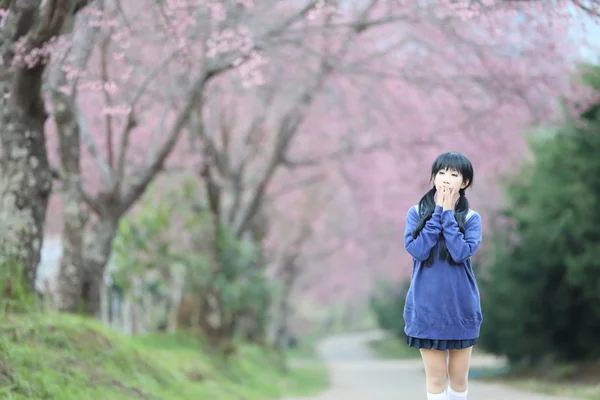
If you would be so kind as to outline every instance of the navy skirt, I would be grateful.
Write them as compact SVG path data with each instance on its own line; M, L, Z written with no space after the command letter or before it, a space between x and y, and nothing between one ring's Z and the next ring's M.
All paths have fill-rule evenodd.
M463 340L443 340L431 339L415 338L407 335L407 344L411 347L419 349L451 350L457 350L467 348L477 344L478 338Z

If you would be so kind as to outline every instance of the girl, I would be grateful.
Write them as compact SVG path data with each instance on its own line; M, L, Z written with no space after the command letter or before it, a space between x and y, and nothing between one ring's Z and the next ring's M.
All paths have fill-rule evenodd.
M440 155L433 163L431 173L433 188L426 193L417 205L409 209L406 219L406 229L404 238L405 248L413 257L413 272L404 310L405 330L408 345L420 349L426 372L427 399L466 400L468 377L472 348L477 342L482 321L479 290L473 273L470 259L480 244L482 232L480 215L470 208L464 191L473 183L473 168L471 162L460 153L451 152ZM449 385L446 392L446 377L449 376Z

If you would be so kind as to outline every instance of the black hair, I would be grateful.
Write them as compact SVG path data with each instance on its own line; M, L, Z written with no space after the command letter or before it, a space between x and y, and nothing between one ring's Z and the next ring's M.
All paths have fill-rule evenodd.
M472 185L474 174L471 162L463 154L456 152L447 152L438 156L432 165L430 177L430 182L440 170L451 170L456 171L462 174L463 182L467 184L464 189L460 189L459 193L460 195L455 208L454 215L460 230L464 235L465 229L466 217L469 210L469 204L465 194L465 190ZM412 233L413 238L416 238L427 222L432 216L436 206L434 197L436 192L435 184L421 199L418 206L419 220L415 229ZM449 261L452 265L456 264L449 253L445 243L440 252L440 257ZM430 267L433 263L434 255L433 248L428 258L423 264Z

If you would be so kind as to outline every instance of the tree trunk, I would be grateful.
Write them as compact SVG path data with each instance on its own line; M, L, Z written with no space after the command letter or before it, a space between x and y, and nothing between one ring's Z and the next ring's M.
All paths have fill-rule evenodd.
M285 264L282 269L282 277L280 280L280 285L272 301L271 308L271 320L269 332L269 338L274 347L281 352L285 350L287 338L289 334L288 329L288 323L290 311L290 301L291 293L297 274L297 269L293 260L284 260Z
M2 114L0 118L2 150L2 211L7 218L4 222L2 243L4 254L23 266L26 279L33 288L43 240L43 231L48 201L52 187L52 176L47 155L44 127L47 116L40 91L43 71L43 67L39 67L21 72L19 79L13 80L9 79L0 83L0 94L12 93L11 97L2 99ZM12 76L2 67L4 74Z
M118 215L112 214L105 216L101 216L86 233L84 241L84 263L86 267L86 278L83 284L82 291L82 299L86 305L86 312L99 318L101 302L101 290L103 283L105 269L110 257L112 248L112 244L117 232L119 218Z
M85 69L93 48L97 29L90 21L91 13L81 13L76 18L76 23L71 26L74 31L71 38L71 48L64 54L57 50L53 55L53 63L48 72L48 90L59 143L58 147L61 163L61 175L64 223L63 224L63 252L60 263L58 279L58 309L62 311L75 312L81 296L85 275L83 252L83 234L88 215L85 208L80 165L80 150L81 126L79 122L79 112L76 105L78 76L67 78L67 66L80 70Z
M4 231L1 244L5 256L22 265L27 281L34 287L43 239L43 230L48 201L52 188L52 175L47 156L44 126L47 116L41 91L42 79L46 64L43 48L49 40L59 34L65 24L75 12L87 4L87 0L57 0L50 2L39 0L3 2L0 6L5 15L0 33L0 131L2 146L2 207L4 215L8 215L7 221L2 221Z
M185 266L181 265L175 265L171 267L171 280L169 290L168 298L167 325L166 329L168 333L174 333L177 329L177 316L182 302L185 285L186 271Z
M63 229L63 252L59 269L58 282L58 309L62 311L75 312L81 295L85 276L85 272L83 260L83 233L87 217L81 187L80 156L80 136L76 118L73 114L74 106L69 98L59 92L53 92L52 96L54 115L58 132L59 150L63 170L62 185L64 224Z
M297 276L298 270L295 256L287 256L284 258L281 272L280 285L273 298L271 304L270 321L269 326L268 339L279 355L279 365L282 370L287 371L287 366L285 359L285 351L289 337L289 329L290 299L292 290Z

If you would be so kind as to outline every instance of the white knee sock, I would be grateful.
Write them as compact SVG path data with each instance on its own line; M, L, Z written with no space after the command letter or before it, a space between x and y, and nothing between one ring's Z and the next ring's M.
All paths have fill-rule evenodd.
M427 394L427 400L447 400L447 395L445 390L444 392L436 394L428 393Z
M448 387L448 400L466 400L467 398L468 390L466 390L463 392L457 392Z

